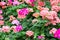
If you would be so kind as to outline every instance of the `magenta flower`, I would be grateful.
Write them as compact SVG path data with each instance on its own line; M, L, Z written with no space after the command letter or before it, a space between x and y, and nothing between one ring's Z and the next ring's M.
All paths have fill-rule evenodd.
M21 25L17 25L19 26L16 26L16 31L18 32L24 29L23 28Z
M18 14L21 15L27 15L29 12L27 8L24 8L20 10Z
M18 14L18 18L24 19L26 16L26 14L27 16L29 12L28 8L25 8L17 10Z
M44 39L44 36L38 36L38 39Z
M54 37L60 39L60 28L55 32Z

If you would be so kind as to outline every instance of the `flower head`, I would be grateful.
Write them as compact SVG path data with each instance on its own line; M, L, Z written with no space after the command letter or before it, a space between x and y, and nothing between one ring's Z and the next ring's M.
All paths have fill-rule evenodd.
M13 3L14 7L15 5L19 5L20 3L18 1L14 1Z
M27 30L26 35L30 37L33 36L34 32L32 31L28 31Z
M34 4L35 0L25 0L26 3L32 5L30 6L34 6Z
M38 39L44 39L44 36L38 36Z
M4 21L2 20L0 20L0 25L4 25Z
M13 26L12 25L11 30L13 30L14 33L19 32L24 29L23 28L21 25L16 25L18 26Z
M29 10L26 8L21 9L17 10L18 14L18 18L21 18L22 19L26 17L27 14L28 16Z
M13 20L12 23L13 24L19 25L20 24L18 20Z
M10 32L10 27L8 26L3 26L2 29L3 32Z
M37 18L38 16L39 18L39 13L34 13L33 16Z
M60 28L55 32L54 36L55 38L59 38L60 40Z
M53 34L58 30L56 28L52 28L49 33L52 34Z
M18 32L20 31L23 30L23 27L20 25L16 26L17 33Z

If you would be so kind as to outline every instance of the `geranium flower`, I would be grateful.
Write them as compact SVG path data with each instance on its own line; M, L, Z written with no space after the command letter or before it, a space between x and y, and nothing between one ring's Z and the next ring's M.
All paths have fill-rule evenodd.
M32 31L28 31L27 30L26 35L30 37L33 36L34 32Z
M2 20L0 20L0 25L4 25L4 21Z
M20 3L18 1L14 1L13 3L14 7L15 5L19 5Z
M18 18L21 18L22 19L26 17L27 14L28 16L29 10L26 8L21 9L17 10L18 14Z
M32 5L30 6L34 6L34 4L35 0L25 0L26 3Z
M19 25L20 24L18 20L13 20L12 23L13 24Z
M54 37L60 39L60 28L58 29L57 30L54 35Z
M44 36L38 36L38 39L44 39Z
M39 18L39 13L34 13L33 16L37 18L38 16Z
M11 29L11 31L12 29L14 33L20 32L22 29L23 31L23 29L22 25L16 25L18 26L12 26Z
M10 27L8 26L3 26L2 28L2 32L10 32Z
M56 34L54 33L58 30L56 28L52 28L49 32L51 34Z

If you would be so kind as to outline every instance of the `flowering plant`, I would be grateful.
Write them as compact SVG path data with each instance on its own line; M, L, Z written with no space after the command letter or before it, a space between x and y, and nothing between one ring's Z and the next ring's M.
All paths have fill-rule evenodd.
M0 0L0 40L60 40L60 0L45 0L47 1L43 0Z

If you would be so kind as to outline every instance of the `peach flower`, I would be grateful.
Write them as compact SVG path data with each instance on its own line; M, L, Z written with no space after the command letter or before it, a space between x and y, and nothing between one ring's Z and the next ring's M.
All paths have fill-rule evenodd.
M32 31L28 31L27 30L26 35L30 37L33 36L34 32Z
M33 16L37 18L38 16L39 18L39 13L34 13Z
M2 20L0 20L0 25L4 25L4 21Z
M16 19L13 15L11 15L9 21L12 21Z

